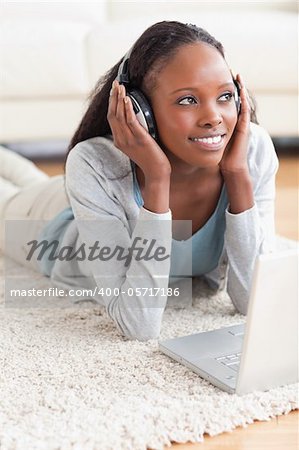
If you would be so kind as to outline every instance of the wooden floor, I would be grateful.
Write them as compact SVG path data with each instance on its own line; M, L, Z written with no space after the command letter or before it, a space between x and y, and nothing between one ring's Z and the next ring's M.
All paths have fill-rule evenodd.
M173 450L298 450L298 412L294 411L289 414L277 417L268 422L261 422L257 421L245 428L238 428L231 433L225 433L212 437L205 435L205 441L201 444L175 444L167 448Z
M285 236L291 239L299 240L298 227L299 208L298 199L299 164L299 158L290 157L280 158L280 165L276 180L276 229L277 233Z
M205 436L205 441L201 444L173 444L170 449L181 450L271 450L298 450L299 446L298 438L299 422L299 415L297 410L286 415L277 417L268 422L256 422L250 425L246 428L238 428L231 433L224 433L215 437ZM276 232L281 235L289 238L298 240L298 191L299 159L292 157L280 158L280 166L277 177L276 210ZM47 173L51 175L55 175L63 172L63 163L38 163L38 166ZM170 448L165 446L165 450Z

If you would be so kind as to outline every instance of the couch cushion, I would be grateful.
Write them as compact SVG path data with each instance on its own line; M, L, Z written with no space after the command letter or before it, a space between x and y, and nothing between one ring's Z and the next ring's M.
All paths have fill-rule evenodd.
M227 59L234 72L240 72L250 88L256 92L277 93L297 93L298 58L297 60L298 47L297 35L298 31L298 16L290 12L276 12L263 12L257 13L249 12L237 16L233 16L234 22L231 27L225 26L214 27L215 32L225 47Z
M91 24L69 22L57 20L49 20L37 21L32 19L24 21L20 19L2 21L0 29L0 61L3 71L0 80L0 98L46 98L50 96L62 96L66 97L85 93L89 87L88 72L86 62L85 39L91 28Z
M37 1L33 2L23 1L9 1L1 2L0 6L1 16L3 20L20 18L24 21L33 19L39 22L45 20L62 20L74 22L83 22L97 24L104 22L107 18L107 1L103 0L95 2L85 2L79 1L75 2L66 0L57 2L58 1Z
M34 100L4 101L0 102L0 138L2 143L44 140L53 139L69 139L74 133L83 115L87 105L80 99L49 99L42 101Z
M249 88L256 92L264 92L297 93L297 67L298 61L296 56L298 51L297 37L298 27L296 14L290 12L248 11L237 12L231 11L225 11L219 15L215 12L198 12L196 13L167 13L161 14L157 12L151 17L145 17L141 20L130 19L117 21L94 28L88 38L88 61L90 65L91 87L100 76L120 59L147 27L161 20L176 20L186 23L193 23L205 29L224 45L227 61L234 73L241 73Z
M166 17L169 13L175 15L183 14L187 11L192 16L202 13L222 14L226 12L237 12L243 14L248 11L252 11L256 13L263 11L273 12L274 11L284 11L297 12L298 5L296 0L231 0L216 0L211 1L207 0L194 1L174 0L153 1L147 0L130 1L126 0L105 0L109 5L109 18L111 21L128 20L135 18L136 22L144 20L145 17L151 17L158 12L162 16Z

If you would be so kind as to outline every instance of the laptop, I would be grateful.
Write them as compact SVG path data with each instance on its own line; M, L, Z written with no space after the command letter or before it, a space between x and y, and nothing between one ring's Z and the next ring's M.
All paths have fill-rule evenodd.
M246 323L172 339L160 341L159 346L160 350L170 357L186 366L208 381L226 392L241 395L258 390L262 391L284 385L298 382L298 248L282 251L278 253L264 254L257 257L253 275Z

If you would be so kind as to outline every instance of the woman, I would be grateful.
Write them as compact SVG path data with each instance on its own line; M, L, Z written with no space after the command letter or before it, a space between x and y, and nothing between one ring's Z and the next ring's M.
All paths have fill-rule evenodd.
M63 177L41 180L31 176L37 183L24 189L17 187L13 195L6 192L1 215L6 219L52 219L35 242L38 228L31 225L26 237L32 236L29 261L36 265L39 242L59 242L59 246L43 247L40 265L42 272L51 277L53 283L64 288L83 287L94 289L91 297L103 303L122 334L129 338L144 340L158 337L167 294L177 295L170 288L178 277L203 276L215 288L223 287L226 281L229 296L239 312L246 314L250 284L255 258L260 253L272 251L274 244L274 213L275 175L278 165L273 145L267 133L250 119L255 120L241 76L234 80L225 60L223 46L204 30L192 25L163 21L148 28L137 41L128 55L116 64L98 84L92 96L90 105L71 141L66 162L65 194L63 188ZM152 117L148 129L138 121L133 108L133 91L137 89L143 96ZM10 153L2 152L7 168L12 166ZM18 256L11 243L6 251ZM1 173L12 181L13 176Z

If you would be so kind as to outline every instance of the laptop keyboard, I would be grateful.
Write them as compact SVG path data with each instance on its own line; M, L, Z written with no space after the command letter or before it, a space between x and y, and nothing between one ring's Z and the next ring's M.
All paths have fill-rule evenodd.
M235 353L237 354L232 354L215 358L216 360L217 361L226 366L230 368L235 371L238 371L240 362L241 353Z

